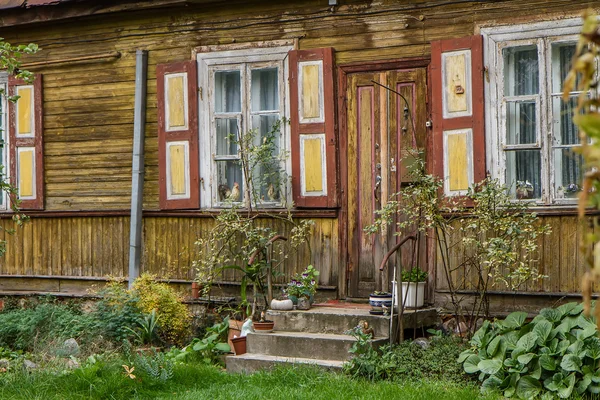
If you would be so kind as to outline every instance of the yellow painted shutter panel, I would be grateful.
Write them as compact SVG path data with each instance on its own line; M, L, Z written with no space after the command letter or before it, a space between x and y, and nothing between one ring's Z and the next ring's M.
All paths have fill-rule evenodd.
M458 191L467 190L469 186L469 181L468 170L469 166L468 161L468 153L467 134L465 133L448 135L447 141L448 161L449 189L452 191Z
M16 104L17 110L17 135L30 135L34 133L33 128L33 102L34 98L33 93L33 86L25 86L21 87L17 87L17 95L20 96Z
M34 162L35 152L33 148L28 149L21 149L18 153L18 183L19 197L34 197L34 189L35 169Z
M170 163L169 167L170 173L170 189L171 195L180 196L187 194L187 186L185 170L187 166L186 159L186 150L183 144L169 145L169 157Z
M304 139L304 154L302 155L304 159L304 171L305 189L307 193L314 192L322 192L324 188L323 179L323 167L322 140L317 138L318 139Z

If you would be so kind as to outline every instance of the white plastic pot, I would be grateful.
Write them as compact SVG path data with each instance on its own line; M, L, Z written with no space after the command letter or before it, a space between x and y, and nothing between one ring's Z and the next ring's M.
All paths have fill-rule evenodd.
M402 289L400 294L403 304L405 308L418 308L423 307L424 303L425 282L402 282ZM394 304L396 308L398 305L398 299L396 298ZM395 283L393 289L395 292Z
M271 309L274 310L281 310L285 311L292 310L293 308L293 304L292 300L288 299L282 300L273 299L271 302Z

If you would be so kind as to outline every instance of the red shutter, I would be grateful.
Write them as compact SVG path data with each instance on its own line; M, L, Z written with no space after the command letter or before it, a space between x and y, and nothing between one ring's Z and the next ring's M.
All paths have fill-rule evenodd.
M199 195L199 160L198 137L198 93L196 60L167 64L157 64L157 91L159 155L159 203L161 209L186 209L199 208L200 204Z
M9 76L8 89L9 96L20 96L16 103L9 102L9 151L11 183L17 187L17 196L21 201L19 208L26 210L40 210L44 208L43 130L43 117L42 76L35 73L33 83L29 84L13 76Z
M484 101L484 91L483 87L484 73L482 45L482 37L478 35L457 39L445 40L432 42L431 80L432 84L432 111L433 127L432 158L433 172L444 179L444 195L449 196L464 195L468 187L483 180L486 176Z
M289 53L291 124L292 187L294 202L297 207L314 208L332 208L338 206L337 171L337 151L334 84L334 57L332 48L308 50L293 50Z

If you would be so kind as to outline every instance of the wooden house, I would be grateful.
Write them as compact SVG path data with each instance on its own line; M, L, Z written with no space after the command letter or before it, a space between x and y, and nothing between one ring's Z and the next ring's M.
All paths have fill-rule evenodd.
M579 141L568 112L573 106L560 101L561 83L570 64L583 10L599 6L594 0L485 0L473 1L409 0L292 0L281 2L250 0L0 0L0 37L14 44L35 42L43 50L23 60L24 66L38 77L31 86L0 73L0 86L21 97L16 105L2 103L2 164L19 191L22 207L32 220L12 236L0 234L7 242L7 253L0 260L0 293L31 293L82 294L93 284L128 275L131 221L133 196L142 204L141 269L186 286L195 276L192 266L194 241L210 229L221 204L218 187L237 183L241 172L235 167L236 153L221 144L222 131L260 128L283 116L291 120L280 136L281 149L291 156L285 167L293 179L281 195L294 203L293 216L316 221L311 238L312 256L302 250L285 264L284 278L312 263L320 270L321 296L329 298L361 298L388 281L378 273L378 264L393 242L363 232L383 200L402 184L400 159L407 148L427 149L428 166L445 179L445 195L459 195L488 173L504 182L527 181L532 185L536 211L554 232L543 239L539 270L550 277L516 292L493 291L495 309L535 308L578 293L583 261L578 250L579 235L575 202L564 190L581 179L581 160L570 153ZM420 256L430 272L428 302L444 306L447 296L445 279L436 269L435 248L430 245ZM12 227L11 211L3 197L2 226ZM236 287L234 272L221 277L221 287ZM136 79L142 79L143 104L136 104ZM147 69L139 68L137 50L146 51ZM143 192L138 195L132 181L143 176ZM286 232L278 220L265 218L264 223ZM139 148L134 150L135 132L145 132ZM394 89L408 99L406 103L381 85ZM145 112L135 122L136 107ZM268 206L277 211L280 198ZM461 289L466 294L472 289L467 282Z

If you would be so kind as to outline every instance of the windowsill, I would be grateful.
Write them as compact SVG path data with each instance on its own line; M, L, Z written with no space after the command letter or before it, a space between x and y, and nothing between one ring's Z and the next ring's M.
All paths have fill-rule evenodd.
M540 216L574 216L578 215L578 206L575 202L570 204L541 205L532 204L528 211L534 212ZM586 211L586 216L591 216L600 215L600 210L588 208ZM452 216L457 215L457 213L445 213L444 216ZM461 213L466 216L470 214L468 210L473 207L467 207L467 212Z

